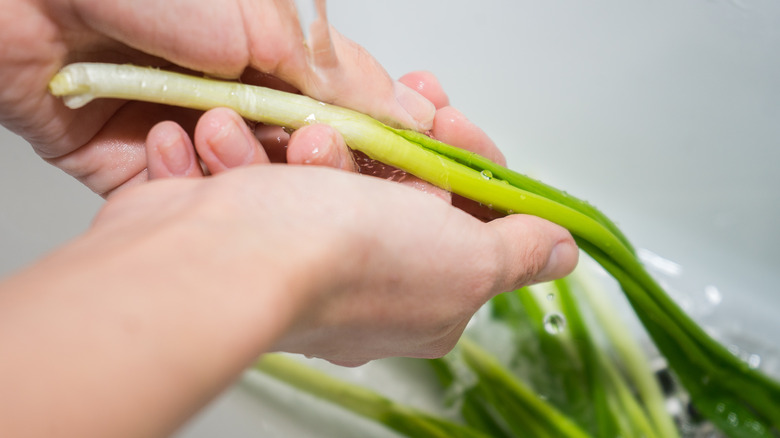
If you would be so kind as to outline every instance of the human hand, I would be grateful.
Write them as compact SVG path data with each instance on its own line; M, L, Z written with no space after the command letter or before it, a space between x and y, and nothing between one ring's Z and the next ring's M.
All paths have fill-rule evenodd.
M391 80L379 64L360 47L331 29L323 18L312 25L309 41L305 44L292 0L286 1L257 0L252 2L195 0L187 3L187 14L167 3L151 0L132 1L118 0L0 0L4 12L0 20L0 80L0 122L29 141L39 155L83 182L94 191L105 196L118 188L148 179L144 142L148 130L161 120L173 120L190 130L199 116L197 112L143 103L102 99L74 112L46 92L48 81L63 64L78 61L97 61L141 64L203 72L209 75L263 85L279 86L298 90L312 97L367 113L390 124L420 130L429 130L434 109L432 105L408 87Z
M497 227L503 221L527 227L520 236L503 236L524 250L512 258L515 269L528 271L509 285L494 283L507 275L500 261L487 257L488 266L483 266L475 255L484 254L484 250L460 243L463 236L470 240L470 229L456 230L470 221L456 226L450 216L455 209L432 210L423 197L405 201L401 191L397 200L384 194L384 185L363 186L363 178L353 180L354 187L343 185L341 190L361 192L376 186L375 198L370 202L364 200L349 208L361 217L368 208L363 225L375 224L371 242L358 245L362 260L377 247L376 263L368 267L344 257L343 264L357 272L357 288L341 282L341 290L327 294L302 316L275 346L279 349L322 357L340 364L355 365L380 357L395 356L438 357L447 352L457 341L467 322L480 306L496 293L525 284L553 279L569 273L576 262L577 251L567 231L538 218L519 216L483 224L486 228ZM300 165L316 165L362 173L398 182L428 194L428 201L436 206L452 203L483 220L498 218L499 214L460 199L451 200L451 194L414 177L364 157L355 161L338 132L325 125L309 125L295 132L289 142L272 139L261 144L238 115L226 108L206 112L198 123L192 141L182 128L171 122L161 123L153 128L147 141L150 176L154 178L181 177L203 177L199 157L213 174L221 174L233 168L279 161ZM449 100L434 75L418 72L404 76L400 81L419 91L438 108L430 134L444 141L479 153L504 165L504 158L489 138L449 104ZM302 176L296 183L321 189L316 175L295 168ZM343 202L355 194L335 191L318 195L320 199L333 198ZM443 237L436 230L438 220L452 225L452 234ZM445 253L453 258L437 259ZM342 239L348 240L352 237L342 233Z
M574 267L577 249L564 229L535 217L515 215L485 223L439 199L400 184L318 166L254 165L218 173L210 178L172 178L154 181L113 193L87 233L0 284L0 357L4 358L0 384L12 397L0 397L0 429L7 435L49 436L54 428L62 436L168 436L197 410L227 387L258 355L275 349L305 353L350 366L385 356L439 357L451 348L473 312L492 296L529 282L562 276Z
M515 215L484 223L436 198L404 186L374 178L318 167L267 165L233 169L206 179L168 179L121 192L110 198L91 232L98 240L150 248L149 259L159 271L143 270L145 285L187 264L186 277L179 286L176 277L166 279L166 288L164 302L186 303L187 310L209 302L208 317L186 323L207 326L191 331L220 331L220 323L237 331L234 335L244 339L275 335L265 347L326 358L339 364L352 365L387 356L439 357L451 349L474 312L494 295L532 282L553 279L570 272L577 260L577 250L566 230L533 216ZM152 249L157 247L161 253L174 256L163 261Z

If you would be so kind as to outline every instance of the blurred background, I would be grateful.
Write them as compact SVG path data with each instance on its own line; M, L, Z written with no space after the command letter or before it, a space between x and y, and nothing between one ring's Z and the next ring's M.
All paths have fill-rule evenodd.
M328 3L329 19L339 31L367 48L396 77L413 70L430 70L439 77L453 104L490 135L506 155L510 166L592 202L618 223L637 247L647 250L648 263L656 263L677 300L715 333L763 354L763 366L772 367L772 352L780 349L778 313L780 309L780 179L777 169L780 159L780 3L767 0L613 1L447 1L398 0L391 2L333 0ZM7 275L87 228L102 200L68 176L40 160L22 140L3 130L0 134L0 202L0 274ZM247 384L241 384L227 393L182 433L182 437L284 435L285 411L270 419ZM298 436L325 436L328 432L295 419ZM343 372L355 375L372 371L359 369ZM381 388L384 377L370 377ZM333 436L352 436L338 430Z

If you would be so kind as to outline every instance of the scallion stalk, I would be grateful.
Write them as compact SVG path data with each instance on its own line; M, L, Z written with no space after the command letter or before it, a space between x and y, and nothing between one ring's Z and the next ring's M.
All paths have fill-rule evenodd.
M487 438L487 436L466 426L428 414L420 410L398 403L364 387L337 379L327 374L280 354L267 354L256 362L254 368L311 395L347 409L356 414L381 424L406 436L440 438Z
M482 394L507 422L515 435L519 437L550 437L587 438L588 434L558 410L541 398L526 385L509 372L492 356L467 337L463 337L458 344L458 350L469 367L480 379Z
M665 400L662 391L654 374L650 368L648 359L639 347L627 328L619 320L618 314L605 295L591 280L578 269L573 274L570 281L580 286L577 291L580 298L591 310L614 350L616 356L632 387L636 389L637 396L642 402L655 429L660 437L675 437L679 435L672 418L667 411Z

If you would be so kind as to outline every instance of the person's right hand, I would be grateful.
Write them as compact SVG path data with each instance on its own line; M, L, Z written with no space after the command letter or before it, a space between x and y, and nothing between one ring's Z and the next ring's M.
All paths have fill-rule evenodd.
M535 216L514 215L485 223L433 196L393 182L324 167L267 164L231 169L207 178L169 178L127 188L110 196L89 231L30 267L0 283L0 356L4 360L0 384L12 397L0 397L0 428L9 435L50 436L166 436L233 382L260 354L275 350L298 352L349 366L388 356L438 357L453 347L472 314L494 295L536 281L560 277L573 268L578 252L567 231Z
M213 309L240 307L245 321L226 312L208 317L242 328L241 336L251 340L259 332L277 334L269 348L320 357L342 364L353 365L388 356L439 357L452 348L474 312L495 295L534 282L561 277L574 269L578 252L567 230L534 216L514 215L485 223L431 195L393 182L322 167L268 164L232 169L204 179L176 178L157 181L112 195L89 233L117 247L149 247L152 261L157 255L152 248L169 257L153 262L160 270L178 272L182 262L190 267L181 286L174 277L166 281L165 301L188 303L192 296L205 303L227 302ZM277 324L272 331L267 326L272 319Z

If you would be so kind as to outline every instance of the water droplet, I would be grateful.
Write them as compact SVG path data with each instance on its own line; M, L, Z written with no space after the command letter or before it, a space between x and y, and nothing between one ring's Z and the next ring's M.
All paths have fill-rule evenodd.
M313 114L309 114L305 119L304 117L304 123L308 124L312 124L317 122L315 114L311 113Z
M482 178L486 180L491 180L493 177L492 172L488 170L482 170L481 173Z
M552 301L555 297L555 294L553 293L549 293L546 297L548 301Z
M757 354L750 354L747 359L747 363L748 365L751 369L755 369L759 368L761 361L761 356Z
M718 403L716 406L716 412L719 413L723 413L725 410L725 404L723 403Z
M757 421L752 420L748 420L747 422L746 420L746 426L751 429L758 433L762 434L766 431L762 424Z
M711 304L716 305L720 304L722 300L722 296L719 290L713 285L705 286L704 292L707 299Z
M557 312L552 312L547 314L544 318L543 323L544 328L547 333L554 335L561 333L565 328L566 324L566 320L564 316Z
M730 425L735 427L739 425L739 420L738 415L734 412L730 412L727 416L728 421Z
M510 209L508 211L507 209L507 214L514 214L514 210Z

